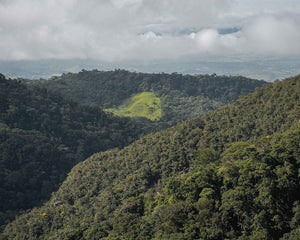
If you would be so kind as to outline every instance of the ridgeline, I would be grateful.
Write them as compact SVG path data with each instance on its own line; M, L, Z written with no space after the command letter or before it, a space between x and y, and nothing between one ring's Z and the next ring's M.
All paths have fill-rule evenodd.
M81 72L64 74L58 77L53 77L48 80L30 80L26 81L29 85L40 86L44 87L52 91L60 93L69 98L81 103L94 104L99 106L104 109L112 109L120 115L139 116L143 116L156 121L164 128L175 125L181 121L200 116L210 111L218 108L235 100L240 96L252 93L256 87L261 87L267 83L265 82L238 76L218 76L214 74L210 75L184 75L175 73L171 74L162 73L158 74L153 74L129 72L125 70L103 71L94 70L90 71L82 70ZM128 106L128 102L132 102L132 98L146 94L153 93L155 98L159 98L161 103L159 112L154 112L152 102L149 102L149 98L145 98L145 103L143 108L138 111L132 111ZM154 107L158 109L156 104ZM159 113L159 118L156 114Z

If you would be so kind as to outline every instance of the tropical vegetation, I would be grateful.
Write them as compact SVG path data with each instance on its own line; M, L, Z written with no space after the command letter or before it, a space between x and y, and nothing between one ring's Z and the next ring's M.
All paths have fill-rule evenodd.
M51 199L42 206L19 217L13 222L7 225L2 235L2 239L167 239L238 239L242 240L259 239L298 239L300 232L300 85L300 75L295 77L269 84L242 98L229 105L213 111L203 116L189 120L163 131L149 134L121 150L117 149L97 153L75 166L57 192L53 193Z

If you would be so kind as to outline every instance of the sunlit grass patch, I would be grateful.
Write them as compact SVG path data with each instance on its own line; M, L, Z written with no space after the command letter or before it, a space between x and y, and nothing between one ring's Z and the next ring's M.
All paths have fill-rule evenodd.
M123 104L121 105L116 109L112 108L110 109L106 109L106 111L112 112L117 115L121 116L134 117L145 117L153 121L158 120L161 118L161 102L159 98L155 96L155 94L151 92L144 92L134 96L129 99L125 100Z

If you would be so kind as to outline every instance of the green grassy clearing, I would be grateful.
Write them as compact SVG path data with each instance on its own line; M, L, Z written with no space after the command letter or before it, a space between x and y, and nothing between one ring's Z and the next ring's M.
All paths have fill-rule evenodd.
M106 111L112 112L117 115L121 116L134 117L145 117L153 121L159 120L161 117L161 102L159 98L155 96L155 94L151 92L145 92L138 94L124 101L124 103L117 108L106 109Z

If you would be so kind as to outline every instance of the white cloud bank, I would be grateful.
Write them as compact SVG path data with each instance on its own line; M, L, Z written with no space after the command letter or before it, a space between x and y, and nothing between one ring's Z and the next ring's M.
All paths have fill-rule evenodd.
M277 18L273 16L262 16L254 19L240 30L236 32L228 34L219 34L216 29L205 29L198 32L190 34L190 38L197 42L198 50L200 52L219 54L228 54L232 53L237 54L266 55L300 55L300 25L292 19L288 17L283 17Z
M273 11L257 12L253 4L256 0L243 0L253 5L243 5L237 0L87 0L83 1L75 0L0 0L0 60L7 60L56 58L60 59L79 58L90 58L109 61L144 60L178 58L192 55L194 56L239 54L264 55L300 55L300 10L295 7L300 6L296 1L290 1L290 8L282 8L278 0L272 0ZM217 28L232 27L240 30L225 34L220 34ZM266 7L271 3L266 0Z

